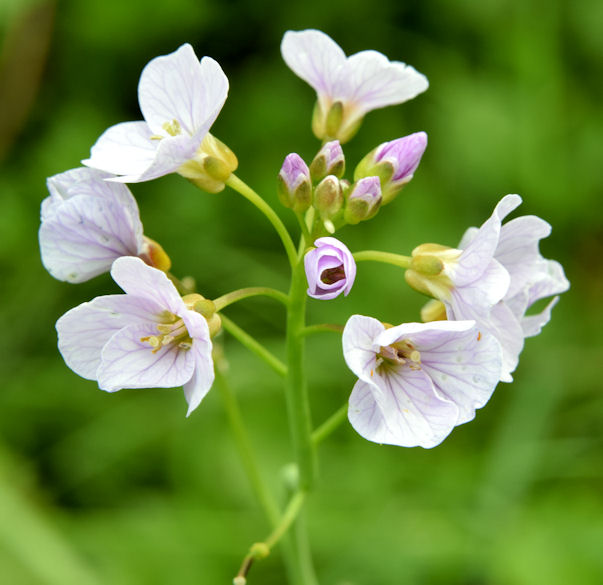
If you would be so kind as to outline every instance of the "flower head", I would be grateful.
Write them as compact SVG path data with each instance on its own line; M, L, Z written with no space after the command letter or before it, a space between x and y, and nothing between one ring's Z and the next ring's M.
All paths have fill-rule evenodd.
M419 132L391 141L382 144L365 156L355 169L354 177L356 181L363 177L377 175L381 180L381 186L383 198L383 204L387 204L395 197L405 184L412 179L427 145L427 134L423 132Z
M118 124L107 129L92 148L90 158L82 161L85 165L119 175L112 180L123 182L136 182L147 181L176 171L193 180L207 178L209 169L213 175L220 162L230 168L230 172L236 168L236 157L226 148L217 148L216 141L208 132L219 113L226 99L228 91L228 81L219 64L210 57L204 57L199 62L190 44L185 44L169 55L158 57L149 62L142 72L138 88L139 103L145 121L127 122ZM223 175L227 171L219 168Z
M282 56L288 66L301 78L316 90L318 99L313 120L313 130L318 139L338 139L344 143L355 134L365 114L372 110L405 102L427 89L428 85L427 79L413 68L400 62L388 60L383 54L373 50L363 51L347 57L339 46L327 35L317 30L286 31L281 46Z
M192 295L182 298L164 273L147 265L139 258L123 257L115 260L111 272L113 279L127 294L100 296L69 311L57 321L59 349L67 365L77 374L87 379L96 380L102 390L112 392L125 388L174 387L183 385L189 414L197 407L212 385L214 377L210 329L205 318L193 309L195 302L203 298L199 295Z
M307 292L310 297L325 300L333 299L343 293L346 297L352 288L356 274L356 267L354 259L349 249L340 241L332 237L323 237L317 239L314 243L316 247L305 254L304 261L306 275L309 287Z
M42 203L39 236L42 260L45 267L55 278L74 283L83 282L109 270L114 260L122 256L140 256L149 264L165 270L169 270L170 260L159 245L143 235L143 228L135 199L125 185L105 181L113 175L93 169L77 168L49 178L47 183L50 194Z
M443 321L426 324L408 323L389 328L377 320L370 317L355 315L348 320L343 333L343 350L346 363L358 378L350 397L348 414L351 424L359 434L371 441L408 447L419 446L430 448L439 444L455 427L474 418L476 409L486 405L498 381L501 365L501 350L496 338L481 332L473 321Z

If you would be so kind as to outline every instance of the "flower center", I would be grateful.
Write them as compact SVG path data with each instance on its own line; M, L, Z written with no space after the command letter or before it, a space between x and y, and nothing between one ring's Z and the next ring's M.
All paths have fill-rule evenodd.
M163 321L156 326L158 334L140 338L141 341L149 344L152 349L152 353L156 353L163 347L170 345L174 345L181 349L187 350L192 347L192 340L182 319L167 310L162 316Z
M162 124L162 128L166 131L167 134L171 136L176 136L182 134L182 128L178 120L174 119L173 120L166 122ZM152 140L161 140L164 136L154 134L149 138Z
M325 284L332 284L346 278L345 270L343 264L336 266L338 267L323 270L320 277L321 281Z
M377 356L377 367L384 366L398 366L407 364L412 369L420 369L421 355L410 340L402 340L387 346L382 346Z

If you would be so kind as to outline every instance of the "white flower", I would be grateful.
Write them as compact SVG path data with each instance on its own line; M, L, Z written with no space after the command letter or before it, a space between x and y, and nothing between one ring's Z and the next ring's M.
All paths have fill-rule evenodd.
M190 295L182 299L172 283L163 272L147 265L139 258L123 257L116 260L111 271L113 278L126 294L102 296L69 311L56 322L59 349L67 365L77 374L87 379L97 380L101 389L111 392L126 388L171 387L183 386L185 397L189 406L187 416L197 407L212 385L214 378L210 332L206 319L192 308L201 295Z
M371 50L363 51L347 57L341 48L327 35L317 30L286 31L281 44L282 56L288 66L301 78L316 90L318 99L313 121L313 131L319 139L347 141L355 134L365 114L372 110L405 102L427 89L428 85L426 77L404 63L389 60L381 53Z
M190 44L185 44L173 53L155 58L147 64L142 73L138 88L139 103L145 121L125 122L111 127L104 132L92 148L90 158L82 161L85 165L119 175L114 181L135 182L147 181L179 170L186 163L190 161L201 163L202 155L200 148L226 99L228 91L228 81L219 64L210 57L204 57L199 62ZM191 174L189 169L183 172L187 177Z
M42 203L39 236L42 260L45 267L55 278L74 283L81 283L109 270L114 260L122 256L140 256L149 264L169 270L169 259L158 244L143 236L143 229L136 202L126 185L105 181L114 175L93 169L78 168L50 177L47 182L50 195Z
M487 403L499 379L501 364L501 348L495 338L480 331L474 321L441 321L427 324L409 323L388 328L377 320L367 316L354 315L348 321L343 332L343 350L347 365L359 378L350 397L348 414L351 424L359 434L371 441L408 447L419 446L430 448L439 444L456 426L472 420L476 410Z

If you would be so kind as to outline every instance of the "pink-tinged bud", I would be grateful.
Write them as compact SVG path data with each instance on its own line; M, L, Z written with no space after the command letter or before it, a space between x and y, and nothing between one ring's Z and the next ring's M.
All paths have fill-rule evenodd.
M308 295L313 298L326 300L333 299L343 292L346 297L351 290L356 274L356 265L351 252L343 243L332 237L321 237L314 242L315 248L306 253L304 260L305 270L308 283Z
M319 182L328 175L333 175L340 179L343 175L345 170L345 159L343 151L338 140L334 140L324 144L315 157L310 165L310 171L313 182Z
M292 209L296 212L302 212L308 209L311 203L312 188L311 184L309 168L300 156L295 153L291 153L285 159L278 176L278 195L281 202L284 206Z
M344 219L349 224L356 224L364 220L371 219L377 212L382 202L380 178L376 176L362 178L356 182L348 193L346 199L346 207L344 213Z
M387 204L397 195L404 185L410 181L419 164L427 145L427 134L423 132L418 132L402 138L387 142L382 144L365 156L355 169L354 180L369 176L378 176L381 181L383 204Z

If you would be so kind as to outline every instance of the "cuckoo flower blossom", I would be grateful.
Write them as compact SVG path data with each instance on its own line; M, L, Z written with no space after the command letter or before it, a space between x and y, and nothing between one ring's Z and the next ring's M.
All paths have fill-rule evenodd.
M498 381L501 365L501 348L495 338L480 331L474 321L441 321L427 324L409 323L387 328L383 323L370 317L355 315L348 320L343 333L343 350L346 363L358 378L350 397L348 414L351 424L360 435L371 441L408 447L419 446L430 448L439 444L455 427L474 418L476 409L486 405Z
M286 31L281 44L281 53L287 65L301 78L316 90L318 98L313 119L313 131L319 139L338 139L344 143L355 134L365 114L372 110L405 102L427 89L428 85L427 79L412 67L400 62L390 61L381 53L371 50L363 51L347 57L339 46L327 35L317 30Z
M147 265L139 258L121 257L114 262L111 273L115 281L127 294L100 296L69 311L57 321L59 349L67 365L77 374L87 379L97 380L101 389L110 392L126 388L169 387L183 386L189 414L197 407L212 385L214 378L210 332L207 320L192 308L202 297L198 295L180 296L174 286L164 273Z
M50 177L47 182L50 195L42 203L39 236L42 260L45 267L55 278L74 283L83 282L109 270L114 260L122 256L140 256L149 264L165 270L169 269L169 259L158 244L143 236L143 229L135 199L125 185L105 181L114 175L93 169L78 168Z
M138 182L150 180L174 172L178 172L193 179L203 176L204 147L213 150L215 140L208 132L219 113L226 99L228 91L228 81L219 64L210 57L204 57L199 62L190 44L185 44L169 55L158 57L149 62L142 72L138 88L139 104L145 121L124 122L111 127L103 133L92 148L90 158L82 161L85 165L119 175L113 180L124 182Z
M306 275L309 287L307 292L310 297L325 300L333 299L342 293L347 296L352 288L356 274L356 267L354 259L349 249L340 241L332 237L323 237L317 239L314 243L316 247L305 254L304 260Z

